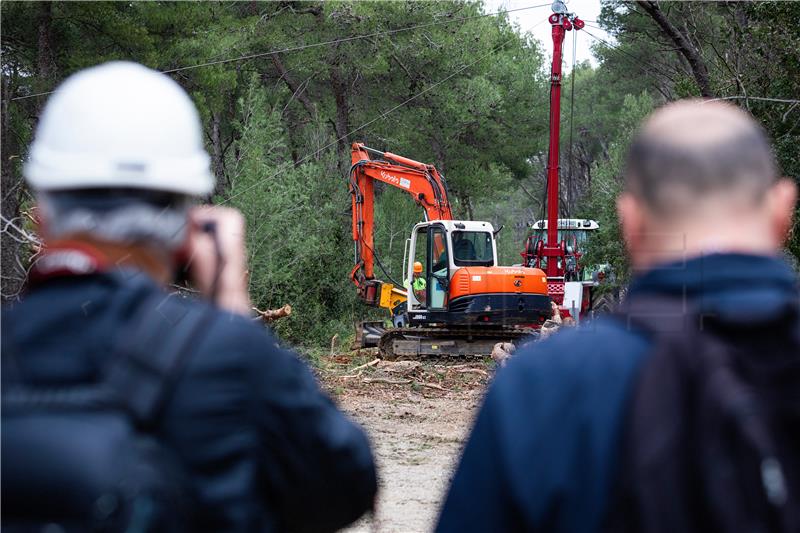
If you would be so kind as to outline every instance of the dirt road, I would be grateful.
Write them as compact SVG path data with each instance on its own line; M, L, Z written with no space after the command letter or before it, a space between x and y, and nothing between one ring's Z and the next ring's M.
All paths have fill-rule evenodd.
M345 531L349 533L365 533L374 531L390 533L410 533L431 531L456 461L493 367L491 361L466 364L420 363L409 362L389 363L383 362L354 371L348 369L358 365L341 356L332 360L321 376L325 386L337 400L342 408L362 424L370 435L378 464L380 489L375 516L365 518Z

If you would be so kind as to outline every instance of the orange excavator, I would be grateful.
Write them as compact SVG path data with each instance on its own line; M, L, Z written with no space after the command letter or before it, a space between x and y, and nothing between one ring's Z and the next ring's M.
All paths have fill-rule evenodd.
M355 246L355 265L350 275L362 300L369 305L389 309L394 328L385 328L382 322L364 322L359 329L357 341L361 347L378 346L383 357L474 356L489 355L496 342L513 342L531 333L552 314L546 274L538 268L498 266L494 227L488 222L454 220L444 178L433 166L397 155L368 148L361 143L353 143L351 152L350 189L352 200L352 233ZM425 220L415 225L404 249L404 281L400 283L375 278L375 263L389 277L374 250L374 189L376 181L405 190L424 211Z

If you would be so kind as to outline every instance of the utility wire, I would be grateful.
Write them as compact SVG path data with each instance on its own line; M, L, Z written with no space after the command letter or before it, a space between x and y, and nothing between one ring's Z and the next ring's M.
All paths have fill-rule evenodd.
M636 56L625 50L619 44L615 45L606 40L595 35L589 31L584 27L583 31L588 35L597 41L602 43L610 49L620 53L632 59L634 63L636 63L644 73L653 72L673 81L673 78L671 74L661 69L646 63ZM603 29L596 26L587 25L596 29L602 30Z
M629 57L636 63L637 63L644 72L652 71L665 77L668 79L672 80L672 77L661 70L651 65L648 65L644 63L637 57L621 48L620 45L614 45L590 32L585 27L580 31L582 31L597 41L603 43L609 48Z
M489 50L486 54L479 56L476 60L457 69L444 78L436 82L400 103L382 112L377 116L315 151L306 155L296 162L288 163L281 168L276 172L267 177L260 179L248 187L228 197L223 203L229 202L235 198L251 190L262 183L272 179L292 166L296 167L313 157L315 157L324 151L374 123L385 118L390 114L420 97L453 78L462 72L475 65L501 48L512 41L517 36L515 35ZM544 21L536 24L532 29L544 22Z
M791 104L800 104L800 99L792 99L778 98L762 97L748 96L741 95L737 96L720 97L704 100L707 102L725 100L734 100L741 99L772 102Z
M432 22L390 30L386 30L369 34L347 37L323 42L297 46L231 58L212 61L160 71L164 74L168 74L215 65L248 60L278 54L337 44L352 41L390 35L423 28L454 23L515 12L550 6L550 2L526 7L511 9L452 19ZM28 95L19 96L9 99L13 101L37 97L51 94L55 91L47 91Z
M779 103L794 104L800 103L800 99L781 98L759 97L739 95L740 96L731 96L706 99L705 102L713 101L746 99L747 100L762 101ZM583 31L591 37L604 44L608 47L624 54L631 58L642 67L644 71L651 69L665 77L670 78L667 74L660 70L644 64L635 56L629 53L618 46L613 45L607 41L601 38L596 36L584 28Z
M576 30L573 34L573 53L571 71L570 121L569 145L568 152L568 171L567 194L567 218L571 218L572 189L573 187L573 144L574 122L575 79L576 52L577 36L578 32Z

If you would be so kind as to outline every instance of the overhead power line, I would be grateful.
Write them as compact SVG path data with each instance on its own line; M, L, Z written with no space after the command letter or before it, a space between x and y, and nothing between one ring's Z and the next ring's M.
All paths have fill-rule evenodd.
M800 104L800 99L763 97L753 96L738 95L736 96L729 96L706 99L705 102L725 100L749 100L769 102L789 104ZM623 49L618 45L616 46L601 38L593 34L584 28L583 31L592 38L606 45L606 46L627 56L634 60L644 71L651 70L668 78L671 77L662 71L644 63L636 57ZM602 28L591 26L597 29Z
M654 72L672 80L672 76L658 68L647 64L634 55L621 48L620 45L614 45L604 39L593 34L584 27L581 31L597 41L602 43L611 49L629 57L641 68L643 72Z
M749 96L741 95L736 96L732 96L713 98L704 101L708 102L712 101L729 100L737 100L741 99L746 100L763 101L780 103L793 104L800 104L800 99L775 98L767 97Z
M395 29L376 32L305 45L300 45L281 49L212 61L160 71L163 75L199 68L228 63L248 60L278 54L326 46L363 39L366 39L395 34L430 27L449 24L498 15L550 6L551 2L519 8L510 9L470 16L436 21ZM28 95L18 96L10 99L13 101L49 95L55 91L47 91Z

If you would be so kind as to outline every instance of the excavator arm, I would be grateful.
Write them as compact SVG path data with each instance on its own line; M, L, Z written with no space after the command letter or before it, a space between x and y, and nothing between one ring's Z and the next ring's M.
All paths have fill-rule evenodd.
M376 180L406 191L423 209L427 220L453 220L452 214L443 177L433 166L387 152L383 152L366 147L363 143L353 143L351 148L352 164L350 172L350 190L352 198L352 234L355 245L355 265L351 273L351 278L357 287L361 298L371 305L393 308L396 303L404 300L404 291L375 279L374 270L376 259L374 248L374 187Z

